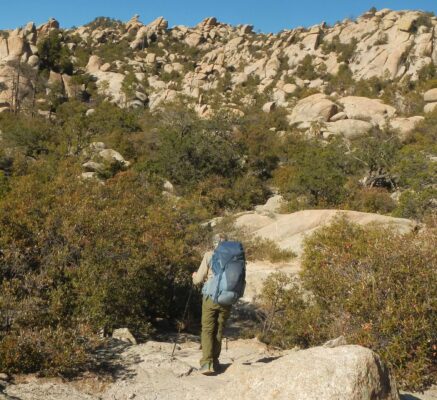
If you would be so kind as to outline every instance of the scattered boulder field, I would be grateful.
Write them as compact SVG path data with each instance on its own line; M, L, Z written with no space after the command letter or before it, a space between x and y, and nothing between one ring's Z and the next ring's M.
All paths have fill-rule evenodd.
M425 67L437 62L436 30L437 18L424 12L383 10L366 13L354 20L347 19L330 26L324 23L305 28L286 29L275 34L258 33L249 25L234 26L219 22L215 17L207 18L194 27L178 25L170 27L162 16L147 24L142 23L137 15L127 22L93 23L76 28L62 29L55 18L37 27L30 21L26 26L12 30L6 30L0 40L0 84L5 87L0 92L0 112L10 111L16 102L32 98L36 83L29 74L21 74L15 100L11 98L11 88L19 65L35 70L41 68L42 56L37 44L54 30L62 32L62 47L67 49L73 68L70 72L50 70L48 78L48 93L52 84L58 85L67 98L74 97L85 88L76 85L74 77L87 74L94 80L100 95L122 107L157 109L160 105L182 96L189 101L200 116L207 118L212 112L211 94L219 92L222 108L243 116L245 107L255 102L255 95L266 95L266 103L259 110L269 113L279 108L285 110L290 124L306 131L315 122L322 124L318 132L325 137L339 135L351 139L367 134L374 127L382 128L388 124L405 138L422 119L422 115L405 116L397 104L386 104L380 99L352 96L345 93L327 92L328 82L321 76L303 80L299 69L306 61L310 70L323 71L334 76L346 63L355 81L374 78L403 81L420 79L419 73ZM433 111L437 104L437 88L423 92L424 113ZM230 100L243 87L246 94L238 101ZM313 94L303 99L299 92L308 91ZM119 52L106 56L111 46ZM37 104L44 106L46 99L39 97ZM341 58L346 48L348 52L347 62ZM130 79L129 91L124 89Z

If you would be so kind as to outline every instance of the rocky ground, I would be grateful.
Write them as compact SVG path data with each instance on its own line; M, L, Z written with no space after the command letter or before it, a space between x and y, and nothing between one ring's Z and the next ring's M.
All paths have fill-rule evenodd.
M324 399L399 399L396 388L376 355L369 350L356 346L343 345L341 340L308 350L294 350L283 352L268 348L256 340L229 340L224 346L221 361L223 370L213 376L203 376L196 371L200 354L198 336L181 335L172 358L173 343L169 340L163 342L153 341L138 345L132 345L117 341L100 358L105 361L106 373L99 375L89 375L73 382L63 382L58 379L38 379L28 376L16 378L15 383L6 384L0 398L7 400L66 400L191 399L224 399L229 397L239 399ZM436 400L437 391L433 389L424 394L404 394L399 397L404 400Z

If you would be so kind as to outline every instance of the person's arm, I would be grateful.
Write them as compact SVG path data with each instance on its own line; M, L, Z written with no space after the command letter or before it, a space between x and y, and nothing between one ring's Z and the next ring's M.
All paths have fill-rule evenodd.
M197 271L193 273L193 283L196 285L203 283L207 278L210 264L211 257L211 253L207 252L204 256L200 265Z

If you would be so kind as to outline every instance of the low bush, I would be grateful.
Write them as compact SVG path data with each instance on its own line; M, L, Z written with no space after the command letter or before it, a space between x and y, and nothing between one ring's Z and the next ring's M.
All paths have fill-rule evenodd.
M349 223L342 219L318 231L305 242L300 285L294 284L286 277L278 275L271 277L267 282L261 299L265 317L264 321L263 338L272 344L284 347L318 345L329 339L342 335L351 343L368 347L378 352L394 372L401 388L420 389L436 381L436 361L437 303L437 255L435 251L437 240L435 225L421 233L397 234L394 230L369 226L363 227Z
M55 329L47 328L39 330L33 330L29 329L6 335L0 342L0 367L2 371L9 373L37 373L41 376L55 376L72 377L83 371L89 367L92 360L91 354L101 342L98 337L89 332L81 332L80 329L67 329L59 327Z

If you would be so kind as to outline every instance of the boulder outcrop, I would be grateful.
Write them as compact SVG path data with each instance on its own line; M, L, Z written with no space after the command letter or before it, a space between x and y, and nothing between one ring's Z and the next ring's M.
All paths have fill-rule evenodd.
M337 110L337 105L324 94L319 93L307 97L297 103L289 117L289 123L293 125L304 122L325 121L329 121L330 117L336 114Z
M305 237L309 235L318 229L329 224L337 217L345 217L348 221L362 225L373 224L381 226L390 226L396 229L400 233L405 233L415 229L416 225L413 221L406 219L389 217L377 214L339 210L306 210L288 214L273 214L245 213L237 217L235 226L247 229L249 232L266 239L272 240L281 248L294 251L298 255L302 253L302 245Z

